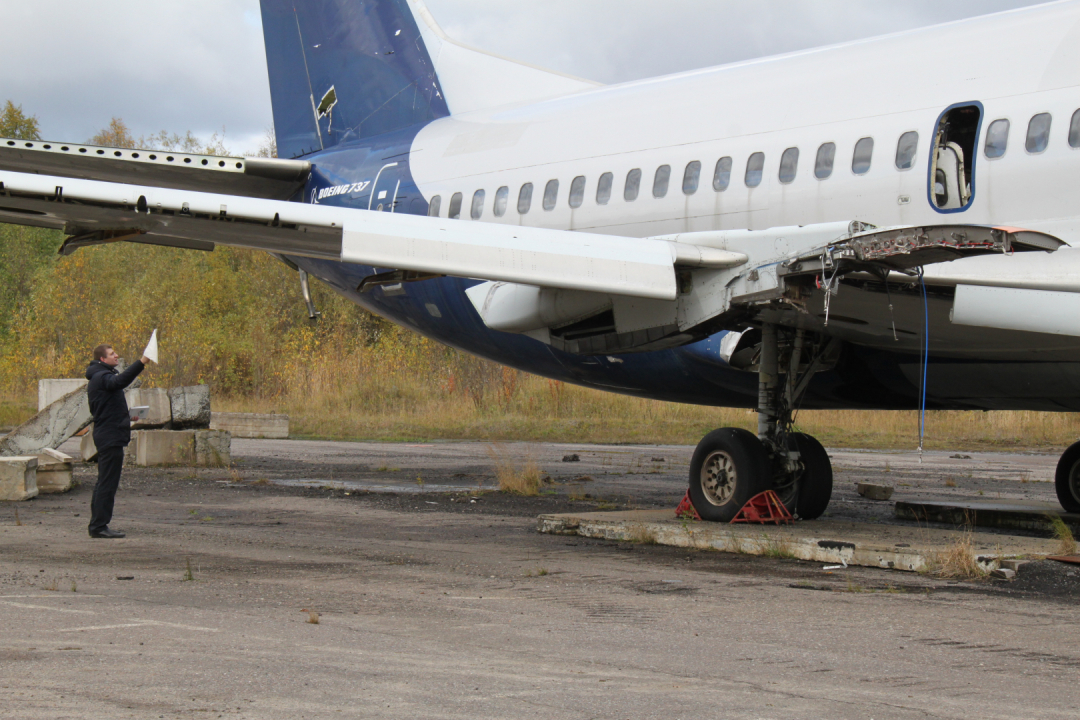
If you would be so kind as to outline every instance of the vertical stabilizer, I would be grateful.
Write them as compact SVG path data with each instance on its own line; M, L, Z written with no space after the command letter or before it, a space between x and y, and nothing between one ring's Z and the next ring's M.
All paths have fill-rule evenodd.
M450 114L435 69L406 0L261 0L262 15L278 154L285 159L441 118Z

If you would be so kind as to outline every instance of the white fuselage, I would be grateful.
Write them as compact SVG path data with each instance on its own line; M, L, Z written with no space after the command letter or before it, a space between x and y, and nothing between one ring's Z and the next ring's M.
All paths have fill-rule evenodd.
M453 194L462 192L461 219L468 221L475 191L485 191L479 221L641 236L720 229L757 228L857 219L879 225L936 223L1005 224L1045 231L1073 245L1080 243L1080 212L1073 198L1080 181L1080 149L1069 145L1070 124L1080 105L1080 3L1066 2L810 51L590 90L566 97L443 118L428 125L417 136L410 155L413 175L426 198L440 197L440 215L446 218ZM949 106L977 102L983 109L974 161L973 201L964 211L945 214L933 206L928 192L930 156L938 120ZM1030 118L1048 112L1052 119L1046 150L1030 153L1025 146ZM989 159L984 150L988 125L999 118L1010 121L1006 153ZM898 139L910 130L919 133L912 167L899 170L895 163ZM815 177L815 158L821 144L836 143L834 167L828 178ZM873 138L870 168L857 175L852 166L854 148L861 138ZM794 180L780 182L780 160L788 147L800 150ZM752 153L765 154L761 183L751 189L744 180ZM713 190L714 168L725 157L731 158L730 182L722 191ZM692 161L702 164L696 192L683 193L684 170ZM614 175L610 200L601 205L596 198L598 179L608 171ZM637 199L624 200L626 176L633 168L642 171ZM652 189L658 167L671 166L667 193L656 198ZM568 203L572 181L585 177L583 200L577 209ZM517 197L524 183L533 183L531 209L518 213ZM553 209L543 209L544 187L552 179L560 183ZM502 217L493 213L497 190L505 185L509 197ZM1038 259L1060 269L1069 251Z

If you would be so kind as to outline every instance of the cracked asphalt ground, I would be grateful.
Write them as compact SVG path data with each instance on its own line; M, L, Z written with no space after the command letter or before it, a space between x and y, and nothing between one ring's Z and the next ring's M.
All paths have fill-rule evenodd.
M4 718L337 718L1076 718L1080 713L1077 570L1063 564L1040 562L1012 583L938 580L914 574L854 568L826 573L820 564L537 534L534 516L587 503L625 507L677 502L691 448L642 448L648 459L603 473L605 452L624 458L626 448L576 447L579 463L561 463L566 446L532 446L556 493L529 500L476 491L494 477L483 446L466 443L430 447L236 440L234 470L126 469L113 525L130 533L123 541L90 540L85 534L93 466L79 466L80 487L67 494L0 506L0 713ZM997 456L991 470L956 473L960 491L968 481L991 493L1046 493L1037 469L1022 484L1011 467L1044 462L1040 457ZM896 457L889 472L945 492L937 465L918 472ZM868 460L838 470L838 498L846 498L853 480L885 475ZM362 485L397 487L394 493L365 491Z

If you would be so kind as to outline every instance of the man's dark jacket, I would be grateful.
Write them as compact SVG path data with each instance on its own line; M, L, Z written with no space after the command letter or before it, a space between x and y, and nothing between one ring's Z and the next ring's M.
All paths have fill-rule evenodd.
M94 419L93 436L95 446L99 451L114 446L127 446L131 438L129 411L123 391L145 369L142 361L135 361L122 373L117 372L115 368L97 360L87 367L85 376L89 382L87 389L89 406Z

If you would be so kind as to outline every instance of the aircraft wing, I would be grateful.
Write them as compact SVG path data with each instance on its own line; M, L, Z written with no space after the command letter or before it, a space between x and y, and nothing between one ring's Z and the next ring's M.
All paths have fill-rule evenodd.
M172 189L222 193L247 197L287 200L302 188L311 170L311 163L295 160L219 156L135 149L100 147L89 145L0 138L0 171L9 171L42 174L59 177L152 186Z
M218 244L258 249L281 255L304 256L420 274L412 276L450 275L489 281L469 289L469 296L481 317L493 329L525 333L566 351L585 354L632 352L684 344L721 330L738 328L768 312L787 324L809 326L826 334L843 334L843 325L829 329L829 298L838 291L839 279L860 275L883 280L928 265L958 258L1035 250L1052 251L1064 243L1050 236L1015 228L954 225L878 228L855 221L753 231L720 231L637 238L369 211L238 195L0 170L0 222L56 228L70 235L60 251L65 254L85 245L127 241L211 250ZM884 321L877 319L872 330L883 335Z

